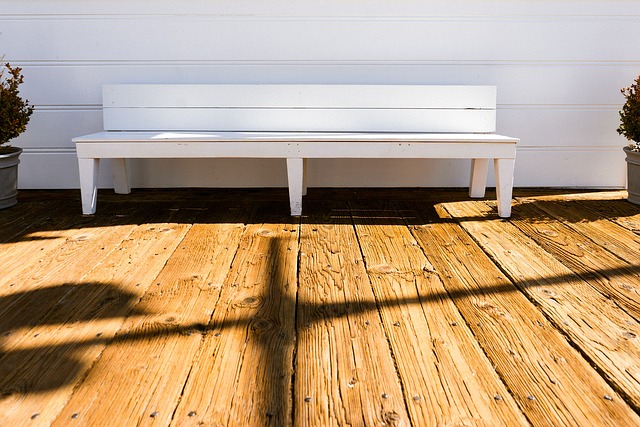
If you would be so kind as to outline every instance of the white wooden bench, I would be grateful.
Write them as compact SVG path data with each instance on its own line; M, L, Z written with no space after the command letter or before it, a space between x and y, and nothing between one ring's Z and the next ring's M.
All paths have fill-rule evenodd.
M83 214L92 214L96 212L97 180L100 159L111 158L115 192L126 194L131 192L124 161L131 158L286 158L291 214L298 217L302 212L302 197L306 190L304 167L306 158L432 158L471 159L470 197L484 197L489 159L494 159L498 212L501 217L510 217L514 165L518 138L496 135L496 87L490 86L381 85L108 85L103 88L104 132L74 138L78 156Z

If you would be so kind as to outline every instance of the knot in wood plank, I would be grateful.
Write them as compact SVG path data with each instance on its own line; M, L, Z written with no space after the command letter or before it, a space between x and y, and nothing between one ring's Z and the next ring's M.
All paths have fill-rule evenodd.
M243 299L234 303L234 307L239 308L257 308L261 306L263 301L264 300L260 297L256 296L251 296Z

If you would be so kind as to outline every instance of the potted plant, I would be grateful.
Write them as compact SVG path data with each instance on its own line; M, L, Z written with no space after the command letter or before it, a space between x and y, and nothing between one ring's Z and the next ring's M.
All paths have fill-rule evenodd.
M631 142L624 150L626 154L628 177L628 200L633 203L640 204L640 75L631 86L621 89L622 94L625 96L626 101L620 112L620 125L616 131L625 137Z
M28 100L23 100L19 94L19 85L23 83L22 69L18 67L12 67L9 63L5 63L0 70L0 210L17 204L17 170L19 162L19 157L22 152L21 148L10 146L9 141L24 132L27 124L33 111L33 107L29 105Z

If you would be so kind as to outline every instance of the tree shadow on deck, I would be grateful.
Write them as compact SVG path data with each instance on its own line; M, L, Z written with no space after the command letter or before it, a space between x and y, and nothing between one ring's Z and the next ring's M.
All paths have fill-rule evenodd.
M90 321L116 319L129 315L142 315L135 307L139 296L124 291L111 284L103 283L68 283L59 285L19 291L0 296L0 403L14 394L36 393L54 390L73 383L80 378L89 366L78 354L90 343L68 337L75 331L82 335L82 328ZM107 340L98 332L97 341Z

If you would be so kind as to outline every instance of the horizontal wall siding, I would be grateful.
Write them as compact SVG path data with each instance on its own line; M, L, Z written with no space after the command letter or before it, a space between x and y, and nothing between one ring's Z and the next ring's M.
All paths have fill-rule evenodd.
M78 188L78 175L72 137L102 130L101 85L123 83L276 83L485 84L498 86L497 132L521 138L516 165L516 186L624 187L625 183L624 140L615 131L622 99L619 88L630 84L640 72L640 1L606 0L560 1L454 0L446 2L366 0L277 0L269 1L193 0L185 3L171 0L131 0L125 3L102 0L0 0L0 55L23 68L26 79L22 92L36 107L28 131L13 143L24 148L19 178L20 188ZM465 186L468 182L468 161L386 161L316 160L309 163L310 186ZM139 160L131 164L133 186L285 186L286 178L283 160ZM109 170L101 171L101 185L110 186Z

